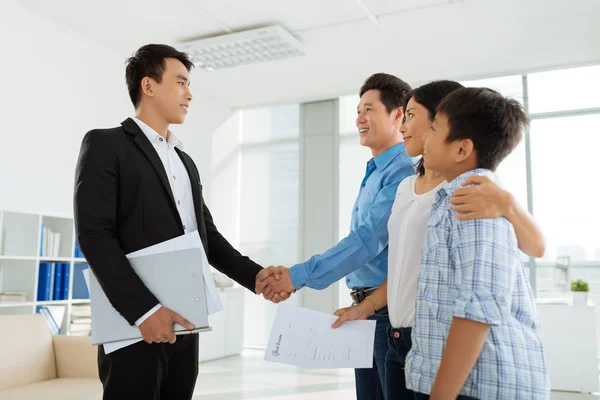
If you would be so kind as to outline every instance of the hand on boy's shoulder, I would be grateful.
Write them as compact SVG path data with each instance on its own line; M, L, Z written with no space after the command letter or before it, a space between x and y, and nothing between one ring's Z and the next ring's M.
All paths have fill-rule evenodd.
M450 201L452 209L456 218L460 220L471 220L478 219L495 218L507 215L507 210L512 204L513 200L511 194L503 189L498 183L497 174L489 176L482 176L474 175L469 177L462 185L463 187L456 189Z

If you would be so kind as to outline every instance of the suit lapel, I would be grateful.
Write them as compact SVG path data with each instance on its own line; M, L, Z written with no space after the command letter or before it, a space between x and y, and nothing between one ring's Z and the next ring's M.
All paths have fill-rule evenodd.
M123 122L122 125L128 133L135 136L134 141L151 163L152 164L162 183L164 188L168 195L173 209L177 211L173 193L170 185L162 162L156 151L146 136L135 122L130 118L129 118ZM176 211L177 216L180 215Z

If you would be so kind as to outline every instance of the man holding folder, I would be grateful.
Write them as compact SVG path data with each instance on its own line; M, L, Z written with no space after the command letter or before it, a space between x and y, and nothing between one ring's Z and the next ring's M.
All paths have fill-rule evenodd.
M210 264L254 292L256 275L262 268L233 248L218 231L203 198L199 173L192 159L182 151L182 143L169 129L169 125L183 123L191 101L189 72L193 65L187 55L167 45L145 45L127 61L126 80L130 98L135 108L136 116L125 120L116 128L91 130L83 139L76 169L74 203L75 222L78 241L91 269L112 305L130 324L138 326L144 340L109 354L105 353L103 344L99 346L98 363L100 377L104 388L104 399L137 398L142 399L188 399L192 397L198 371L198 334L175 337L172 324L177 323L191 330L193 326L181 316L162 305L134 271L125 255L190 232L198 231Z

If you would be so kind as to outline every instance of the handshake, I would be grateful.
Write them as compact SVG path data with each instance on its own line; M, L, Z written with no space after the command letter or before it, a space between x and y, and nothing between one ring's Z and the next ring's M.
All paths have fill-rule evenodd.
M271 301L276 304L289 298L296 290L293 285L289 271L289 269L283 266L276 267L274 266L269 266L258 273L256 277L255 291L258 295L262 294L265 299Z

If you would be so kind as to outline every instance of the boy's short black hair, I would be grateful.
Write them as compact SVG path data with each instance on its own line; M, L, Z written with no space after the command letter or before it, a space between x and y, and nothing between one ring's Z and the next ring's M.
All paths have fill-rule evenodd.
M511 153L521 140L523 130L529 125L529 120L521 105L514 99L505 98L497 92L486 88L461 88L448 95L438 106L437 113L445 115L448 119L449 131L447 139L448 143L463 139L469 139L473 141L477 156L477 163L479 168L494 170L507 155Z
M189 72L194 65L187 54L179 51L172 47L167 45L157 44L148 44L137 50L135 54L126 61L126 82L130 98L134 106L137 107L141 99L141 82L144 77L149 77L159 83L162 81L162 76L166 67L166 58L174 58L182 62Z
M360 89L359 97L362 97L364 93L370 90L378 90L380 93L380 100L385 106L388 114L390 114L393 110L404 106L407 100L407 95L411 90L411 86L396 76L384 73L376 73L368 78Z

